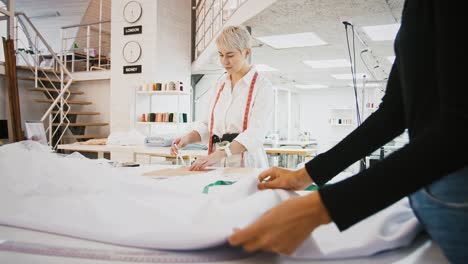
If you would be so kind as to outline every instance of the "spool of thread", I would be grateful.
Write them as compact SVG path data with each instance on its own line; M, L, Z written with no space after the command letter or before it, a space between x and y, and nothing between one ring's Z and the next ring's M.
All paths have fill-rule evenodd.
M151 122L155 122L156 117L155 113L149 113L149 121Z
M161 91L162 89L162 84L160 83L156 83L156 91Z
M180 91L184 91L183 82L179 81L178 84L178 90Z
M168 85L167 89L171 91L175 91L176 90L176 86L175 82L171 81L168 83Z
M146 115L143 113L141 116L141 122L146 122Z

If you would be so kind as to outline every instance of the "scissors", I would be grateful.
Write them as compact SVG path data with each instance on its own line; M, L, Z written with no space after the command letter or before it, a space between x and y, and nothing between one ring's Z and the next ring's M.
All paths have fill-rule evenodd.
M180 154L179 150L180 150L176 143L174 142L172 143L173 145L176 149L177 150L176 155L177 159L180 160L180 161L182 165L182 166L186 166L185 162L183 158Z

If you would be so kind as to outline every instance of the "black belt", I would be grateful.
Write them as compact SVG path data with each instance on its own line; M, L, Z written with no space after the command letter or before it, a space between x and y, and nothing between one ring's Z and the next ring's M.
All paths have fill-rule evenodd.
M231 142L240 134L236 133L231 133L233 134L225 134L220 138L219 136L215 135L212 136L212 140L213 148L216 143L217 143L225 141Z

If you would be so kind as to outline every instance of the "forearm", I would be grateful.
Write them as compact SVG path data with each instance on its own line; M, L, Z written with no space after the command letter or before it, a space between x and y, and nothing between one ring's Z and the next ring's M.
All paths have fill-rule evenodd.
M201 137L199 133L195 130L193 130L184 136L186 139L188 143L188 144L193 143L199 142L201 141Z

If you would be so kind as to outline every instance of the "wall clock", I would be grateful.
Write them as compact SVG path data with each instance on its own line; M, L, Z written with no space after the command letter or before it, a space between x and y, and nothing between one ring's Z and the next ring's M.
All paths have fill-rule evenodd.
M123 56L126 62L131 63L138 61L141 56L142 51L141 48L141 47L138 42L134 41L130 41L126 43L123 49Z
M127 3L124 8L124 19L129 23L134 23L139 20L142 14L142 7L140 3L135 1L131 1Z

